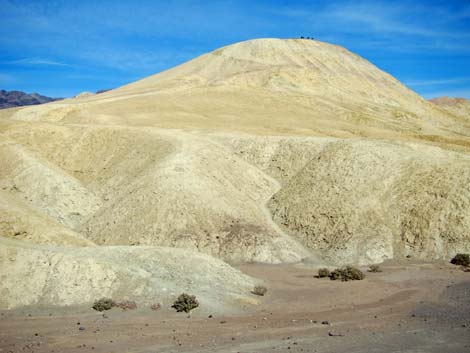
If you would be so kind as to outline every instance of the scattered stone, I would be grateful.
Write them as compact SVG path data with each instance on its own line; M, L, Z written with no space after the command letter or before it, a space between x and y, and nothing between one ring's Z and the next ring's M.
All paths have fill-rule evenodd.
M84 326L80 326L79 329L80 331L84 331L85 329L85 327Z
M330 336L342 336L344 335L331 331L329 331L328 334Z

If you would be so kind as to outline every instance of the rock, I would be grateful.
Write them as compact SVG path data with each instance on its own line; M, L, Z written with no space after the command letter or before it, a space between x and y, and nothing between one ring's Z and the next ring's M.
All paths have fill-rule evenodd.
M331 331L329 331L328 334L330 336L343 336L343 334L341 334Z

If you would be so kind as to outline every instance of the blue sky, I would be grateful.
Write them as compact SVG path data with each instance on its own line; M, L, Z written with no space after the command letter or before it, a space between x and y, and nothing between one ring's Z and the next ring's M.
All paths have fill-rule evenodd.
M470 98L470 0L426 1L331 1L279 1L254 0L226 1L122 1L118 0L72 1L0 1L0 89L36 92L51 96L67 97L81 92L116 87L164 70L219 47L243 40L266 37L295 38L303 35L344 46L369 60L427 98L445 95Z

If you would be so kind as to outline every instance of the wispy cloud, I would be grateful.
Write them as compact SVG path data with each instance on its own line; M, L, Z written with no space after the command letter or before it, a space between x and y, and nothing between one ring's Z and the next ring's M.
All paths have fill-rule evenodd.
M6 63L17 65L36 65L55 66L69 66L71 65L61 62L47 59L39 58L25 58L21 59L13 60Z
M419 86L427 86L444 85L448 85L465 83L470 82L470 77L466 77L462 78L456 78L446 79L432 80L410 81L406 81L404 82L406 85L414 87Z
M398 34L406 37L401 39L405 45L414 36L422 46L426 41L449 40L460 41L465 45L470 39L470 33L467 26L459 28L458 23L465 21L470 15L470 6L459 9L443 6L437 6L429 3L417 1L413 2L409 1L363 1L337 1L313 3L308 6L304 5L300 6L291 5L281 8L275 8L271 10L280 15L303 21L308 21L311 28L322 33L324 27L330 35L340 38L347 34L349 40L354 38L353 34L359 39L367 42L375 36L379 36L394 43Z
M221 46L242 40L263 37L295 37L306 35L345 46L400 79L414 77L408 84L421 93L430 85L437 85L441 88L469 85L469 81L455 82L457 77L470 77L470 68L467 63L470 56L470 2L461 0L402 0L398 1L378 0L218 0L211 1L193 0L164 1L141 0L138 5L128 0L83 0L79 2L19 0L0 0L1 15L0 28L0 70L13 75L23 82L33 82L37 84L62 86L66 75L81 75L82 79L67 80L67 84L77 86L77 91L99 89L112 84L113 86L166 69ZM44 80L45 69L52 73Z

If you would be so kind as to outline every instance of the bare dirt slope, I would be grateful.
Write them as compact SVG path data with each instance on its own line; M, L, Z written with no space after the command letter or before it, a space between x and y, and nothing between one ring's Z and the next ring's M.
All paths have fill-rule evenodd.
M470 119L470 99L460 98L442 97L438 97L440 98L436 98L429 100L433 103L447 111L451 113L465 118Z
M0 267L2 307L23 305L19 298L24 280L55 283L50 296L30 297L31 304L40 297L49 298L44 304L53 304L59 296L59 287L67 287L74 278L37 265L38 258L82 256L92 262L94 257L101 257L117 272L129 265L129 257L140 257L140 245L159 258L164 248L185 248L177 260L164 266L174 279L182 266L187 269L201 253L232 262L288 263L308 258L314 264L370 263L410 255L426 259L447 258L457 252L470 252L470 120L431 104L367 61L341 47L312 40L261 39L239 43L211 52L173 69L105 93L32 107L0 111L0 228L2 241L10 241L0 260L9 266ZM230 290L241 295L254 280L234 275ZM142 280L142 294L157 290L162 274L156 271L155 280ZM85 278L103 277L107 267L82 267ZM219 308L231 309L234 299L220 290ZM192 275L203 279L207 267L194 266ZM225 265L218 270L224 279L232 276L232 267ZM133 288L132 276L122 275L122 288ZM78 293L90 291L96 286L87 279ZM68 304L86 298L67 292ZM6 269L24 266L25 278ZM54 246L54 254L40 255L49 246ZM19 252L25 261L8 254Z
M73 247L42 245L33 245L23 241L0 238L0 263L2 270L2 283L0 301L0 307L8 309L27 306L32 307L68 306L85 305L89 308L89 304L98 298L109 297L119 300L132 300L147 306L158 303L168 305L182 292L194 293L199 298L201 305L216 312L229 312L237 309L244 303L257 304L250 296L250 291L256 283L255 280L215 258L181 249L158 247Z

